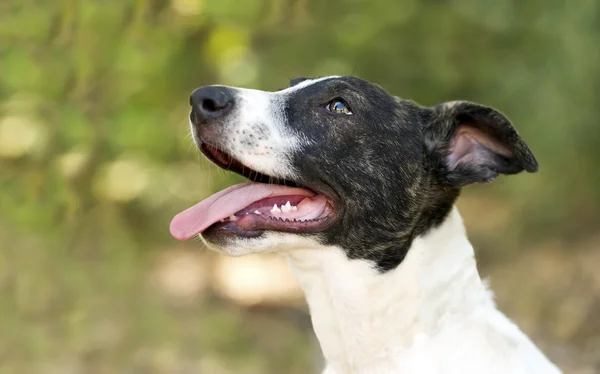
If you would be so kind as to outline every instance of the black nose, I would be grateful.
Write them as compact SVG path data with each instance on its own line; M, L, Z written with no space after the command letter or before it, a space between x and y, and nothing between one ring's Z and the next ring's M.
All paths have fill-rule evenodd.
M193 91L190 97L190 104L192 107L194 112L203 119L209 119L219 117L225 115L233 107L234 101L234 96L232 90L226 87L218 86L207 86L205 87L201 87Z

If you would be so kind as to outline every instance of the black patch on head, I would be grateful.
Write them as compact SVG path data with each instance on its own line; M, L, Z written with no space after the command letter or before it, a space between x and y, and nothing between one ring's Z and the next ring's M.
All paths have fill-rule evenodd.
M525 170L532 172L538 168L535 159L506 117L493 109L465 102L454 105L444 104L429 108L394 97L378 86L355 77L342 77L323 80L293 92L287 97L285 109L288 126L308 140L308 144L294 154L292 161L299 175L299 182L327 195L335 200L339 216L333 225L323 232L320 239L324 244L337 245L344 249L350 259L365 259L373 261L382 272L396 268L403 260L414 239L442 223L452 208L462 186L470 183L489 181L501 173L510 174ZM352 108L353 115L339 115L325 109L328 103L340 98ZM292 86L300 81L292 80Z

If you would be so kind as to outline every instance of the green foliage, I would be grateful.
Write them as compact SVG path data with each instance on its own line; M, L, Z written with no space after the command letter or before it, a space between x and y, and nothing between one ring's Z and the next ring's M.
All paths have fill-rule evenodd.
M77 343L91 339L89 321L112 320L132 338L121 347L125 353L142 344L175 344L165 351L184 350L182 336L195 346L219 350L240 358L234 368L250 367L249 372L293 372L284 366L272 368L252 354L252 339L235 335L245 327L232 313L211 306L193 309L204 317L178 316L153 304L152 296L136 295L148 251L174 245L168 234L168 222L174 213L232 182L234 178L200 161L187 133L188 94L196 87L214 82L272 90L286 86L290 77L351 73L376 82L396 95L431 105L444 100L466 99L494 106L510 116L542 165L539 174L502 178L492 185L468 191L475 196L487 196L509 205L518 229L511 242L523 245L551 235L558 238L584 237L597 231L600 218L600 173L600 135L595 104L600 94L600 4L593 0L573 2L554 1L306 0L105 0L8 0L0 4L0 253L0 329L9 328L10 342L0 342L0 362L12 363L78 352ZM130 359L110 350L90 372L125 370ZM492 230L475 234L475 239L497 251L490 262L504 249L493 245L505 233ZM306 358L306 343L289 343L285 362L291 362L295 352ZM49 305L61 305L53 317L44 320ZM228 335L199 331L214 324ZM299 373L311 370L307 358L295 370ZM123 317L123 313L145 316L139 320ZM115 305L102 304L102 297ZM191 330L177 335L173 330Z

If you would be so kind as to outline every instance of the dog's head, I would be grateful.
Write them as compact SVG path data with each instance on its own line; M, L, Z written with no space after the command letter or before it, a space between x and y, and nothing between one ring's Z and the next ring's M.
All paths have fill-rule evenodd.
M392 96L378 86L356 77L327 77L316 79L295 78L288 89L272 92L217 86L202 87L192 92L190 122L194 140L202 152L218 166L245 176L251 181L222 191L178 215L171 224L171 233L182 240L200 234L210 246L230 254L305 248L317 245L335 245L346 251L348 257L372 260L383 271L396 267L402 260L413 239L442 222L454 204L461 187L471 183L491 181L499 175L537 171L537 162L506 116L491 108L464 101L446 102L429 108Z

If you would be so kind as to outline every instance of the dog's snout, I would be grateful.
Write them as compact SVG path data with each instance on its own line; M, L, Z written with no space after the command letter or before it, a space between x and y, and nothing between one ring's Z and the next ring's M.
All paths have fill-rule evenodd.
M190 97L190 104L197 115L204 119L216 118L224 115L233 107L234 101L234 96L232 91L225 87L215 86L208 86L199 88L193 91Z

